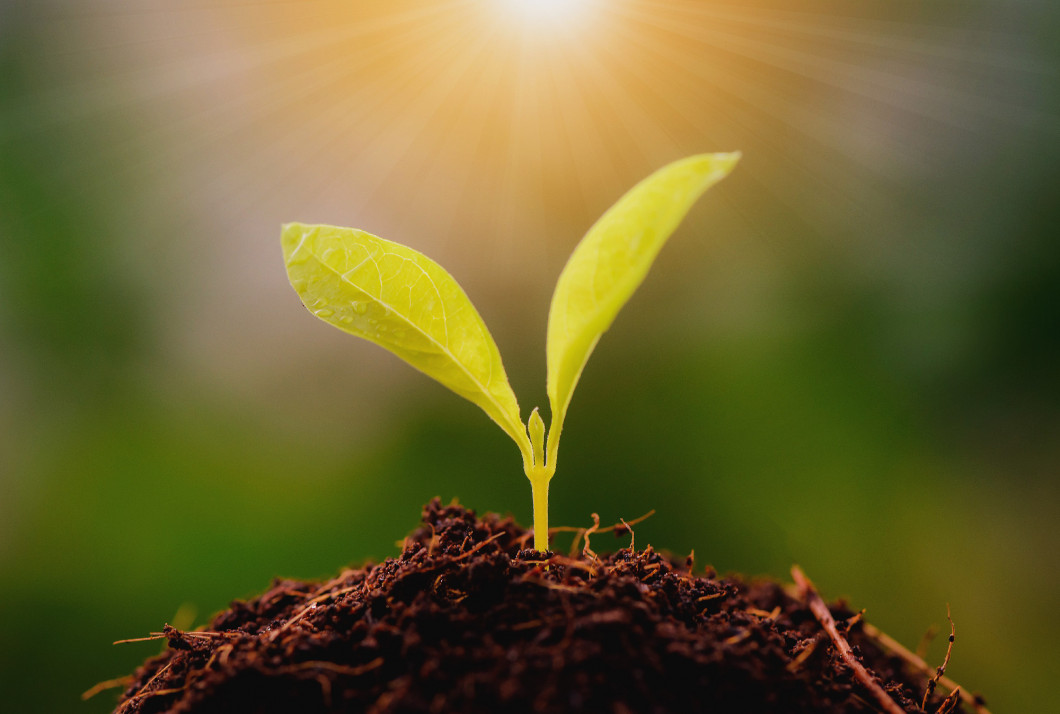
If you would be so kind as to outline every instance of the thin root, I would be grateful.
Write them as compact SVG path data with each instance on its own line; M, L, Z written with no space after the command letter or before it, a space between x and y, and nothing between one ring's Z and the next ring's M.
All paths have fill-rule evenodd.
M623 519L620 518L620 520L630 534L631 538L630 549L631 552L635 552L635 535L633 530L629 523L628 523Z
M637 518L627 522L621 519L620 518L621 523L617 523L605 528L600 528L595 531L599 533L610 532L615 530L620 527L624 526L628 529L630 525L635 525L646 520L656 513L656 509L652 509L638 518Z
M131 675L104 681L95 685L80 695L82 700L87 700L95 696L103 691L121 686L127 686L132 680Z
M593 533L601 533L614 531L619 528L623 527L633 533L631 526L642 522L656 513L655 508L641 516L628 522L623 519L618 523L603 528L599 527L599 518L598 514L592 514L595 525L589 528L570 526L559 526L548 529L550 535L563 532L574 532L575 536L570 549L570 558L576 557L578 552L578 546L582 538L586 536L586 549L589 545L587 536ZM587 555L591 554L595 557L591 550L582 549L582 552ZM633 549L632 539L630 548Z
M112 644L115 645L132 643L150 641L162 639L166 639L167 636L163 633L159 632L155 632L145 637L124 639L113 642Z
M937 668L934 675L929 681L926 688L921 707L926 710L928 700L934 692L937 684L944 674L949 662L955 640L955 625L951 615L949 604L947 604L947 618L950 624L951 632L948 639L948 644L945 656L942 665Z
M581 539L588 529L582 527L580 528L576 528L576 533L571 545L569 552L569 557L572 559L576 558L578 554L578 550Z
M929 676L933 676L937 671L929 665L921 658L885 633L867 622L863 626L863 632L883 648L902 658L916 669ZM978 714L991 714L978 697L960 688L956 682L945 676L940 676L938 682L948 689L961 692L960 697L964 702L972 706Z
M599 515L596 513L592 513L591 516L594 522L594 525L587 529L583 535L585 543L582 551L584 555L591 557L595 561L598 556L590 547L590 535L601 530Z
M305 661L292 665L280 667L270 670L276 673L296 673L308 670L324 670L341 675L355 677L380 667L384 662L383 657L378 657L365 664L354 667L342 665L326 661Z

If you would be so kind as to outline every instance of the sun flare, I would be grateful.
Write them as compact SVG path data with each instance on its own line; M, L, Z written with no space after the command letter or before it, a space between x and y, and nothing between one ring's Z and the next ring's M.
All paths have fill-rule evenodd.
M518 16L528 21L535 22L562 23L574 20L583 14L590 0L502 0Z

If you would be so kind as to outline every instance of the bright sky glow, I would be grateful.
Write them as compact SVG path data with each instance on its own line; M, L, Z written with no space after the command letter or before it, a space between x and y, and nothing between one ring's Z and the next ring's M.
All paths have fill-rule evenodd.
M564 23L575 19L582 15L589 4L589 0L502 0L508 5L519 15L530 21L537 22L555 22Z

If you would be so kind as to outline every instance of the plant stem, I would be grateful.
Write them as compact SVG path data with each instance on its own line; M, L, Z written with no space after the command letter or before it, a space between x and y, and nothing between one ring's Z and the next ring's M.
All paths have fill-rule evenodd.
M548 535L548 498L550 474L543 469L535 469L530 476L532 491L534 535L534 549L540 552L547 552L549 548Z
M524 456L524 470L531 483L532 491L534 527L534 549L540 552L548 552L548 490L549 482L555 471L554 461L546 462L544 446L545 436L545 427L536 407L532 412L528 421L527 430L532 451L532 463L528 468Z

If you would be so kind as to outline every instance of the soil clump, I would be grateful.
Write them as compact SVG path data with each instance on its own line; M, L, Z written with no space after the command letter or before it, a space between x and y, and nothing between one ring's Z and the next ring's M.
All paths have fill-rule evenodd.
M596 556L585 533L578 534L578 555L543 554L526 548L532 535L509 518L490 514L481 518L455 503L444 507L436 498L423 509L423 524L405 540L401 554L382 563L346 570L327 583L276 579L264 594L219 613L205 630L183 632L167 626L157 637L167 639L165 652L149 660L126 680L117 714L259 714L581 712L612 714L719 712L929 712L933 714L984 711L977 700L952 693L953 683L931 684L935 672L907 652L897 652L843 603L825 607L808 581L787 588L775 582L691 573L693 563L647 549ZM851 664L853 656L879 688L873 691ZM829 613L837 624L831 636L823 625ZM836 637L851 645L846 658ZM878 698L883 691L893 707Z

